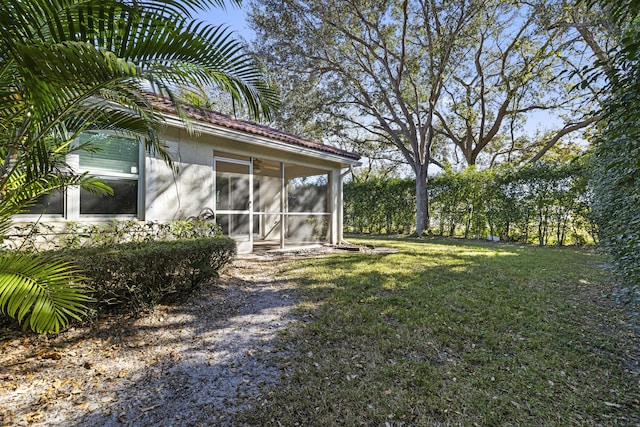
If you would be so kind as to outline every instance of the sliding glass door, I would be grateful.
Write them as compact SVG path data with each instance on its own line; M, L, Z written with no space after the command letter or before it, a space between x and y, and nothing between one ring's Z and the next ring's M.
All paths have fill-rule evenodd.
M221 225L223 233L237 241L238 252L242 253L251 252L253 245L253 185L252 166L250 160L244 160L221 157L214 157L215 184L215 211L217 223Z

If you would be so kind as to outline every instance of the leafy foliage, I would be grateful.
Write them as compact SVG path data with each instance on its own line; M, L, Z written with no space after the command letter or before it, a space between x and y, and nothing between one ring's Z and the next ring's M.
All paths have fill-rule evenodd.
M228 263L236 252L235 242L231 239L219 237L217 238L185 239L170 241L148 241L106 245L58 251L56 255L64 259L70 259L83 270L85 284L92 288L96 303L95 308L99 311L117 308L135 312L149 308L161 301L187 295L197 287L216 275L223 266Z
M66 163L67 155L75 150L100 148L84 144L73 145L78 135L88 129L102 129L136 138L170 163L170 159L157 135L163 120L148 93L150 89L169 99L182 118L187 119L174 90L179 87L194 93L200 93L211 87L227 92L237 101L246 105L254 116L268 116L277 103L275 93L264 80L262 70L223 27L215 27L193 20L193 12L202 7L225 5L221 0L135 0L3 0L0 9L0 236L4 236L14 215L22 212L41 196L69 186L79 186L90 192L111 192L107 186L87 174L78 174ZM3 297L10 309L5 312L26 320L25 311L13 307L25 307L22 292L36 280L43 290L31 313L30 323L40 331L57 330L67 317L82 311L86 297L73 283L73 268L41 262L42 272L55 272L56 282L48 283L44 274L37 274L37 258L9 256L6 261L28 269L29 280L13 280L20 272L7 267L8 274L2 277ZM62 283L65 270L68 282L65 308L51 302L52 310L40 309L40 304L53 293L46 290ZM48 315L55 319L52 323L44 320Z
M51 319L47 316L35 316L32 321L58 321L51 330L32 323L31 328L38 332L56 332L72 318L78 319L87 307L102 312L114 305L134 312L150 307L171 295L186 295L207 279L216 275L235 253L235 242L222 237L220 226L205 216L164 223L114 220L104 224L66 224L64 230L56 229L54 225L41 223L14 226L5 245L20 247L18 252L6 252L0 259L0 267L10 270L0 276L0 283L12 273L17 277L0 290L0 307L8 306L2 312L23 321L14 306L27 299L9 297L15 287L19 293L29 292L32 300L39 299L34 305L51 306L56 315ZM68 297L79 291L84 307L75 307ZM46 272L39 274L37 265L47 259ZM85 294L89 290L94 293L95 299ZM26 302L22 304L23 310L30 308ZM134 276L127 276L126 271L134 272ZM21 279L29 283L23 284L16 282ZM56 250L42 253L47 248Z
M412 227L415 203L415 184L412 180L395 178L386 179L378 178L370 178L369 180L361 182L352 181L344 186L344 211L345 225L349 231L359 233L369 232L374 233L409 233Z
M570 240L578 245L596 241L597 235L591 214L591 189L586 183L584 161L576 161L568 164L541 162L518 168L505 168L480 171L474 168L468 168L460 172L448 171L431 179L429 192L431 232L444 236L462 236L466 238L483 238L489 236L498 236L503 240L516 240L527 244L535 241L541 245L557 244L562 245ZM364 182L352 182L345 185L345 222L347 231L361 233L408 233L412 209L415 202L412 180L374 178Z
M12 253L2 252L0 256L0 312L16 319L36 332L57 332L68 323L71 317L79 320L84 311L85 305L93 299L84 293L85 287L78 283L81 279L78 268L68 262L21 253Z
M640 301L640 44L640 3L636 1L614 2L603 0L597 2L610 12L610 19L621 32L620 47L612 59L606 75L609 79L610 94L604 109L606 117L601 133L596 142L593 163L595 202L594 213L599 225L601 240L601 246L610 256L614 266L625 284L623 295L637 302Z
M510 0L416 1L329 0L322 2L303 0L256 0L248 17L256 30L255 50L267 63L285 95L278 123L286 129L312 134L321 134L344 141L374 162L402 162L416 179L415 230L419 236L428 226L427 178L430 165L492 165L496 163L537 160L569 136L592 125L597 119L584 114L593 108L594 92L578 86L580 78L572 74L557 78L558 70L580 68L589 48L572 29L577 24L568 18L572 7L565 1L514 1ZM553 118L553 127L534 139L525 125L532 114L540 112Z

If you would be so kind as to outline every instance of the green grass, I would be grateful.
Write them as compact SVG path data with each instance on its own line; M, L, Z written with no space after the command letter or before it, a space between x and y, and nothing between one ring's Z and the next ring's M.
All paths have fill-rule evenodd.
M265 392L253 411L243 414L240 420L248 425L383 426L478 425L482 426L605 425L639 425L640 403L638 375L625 369L628 355L637 346L624 321L624 313L607 299L610 278L597 255L585 251L439 240L431 241L387 239L365 240L350 241L400 249L396 254L348 253L291 262L280 275L297 283L305 301L299 305L304 322L281 338L283 376L280 385Z

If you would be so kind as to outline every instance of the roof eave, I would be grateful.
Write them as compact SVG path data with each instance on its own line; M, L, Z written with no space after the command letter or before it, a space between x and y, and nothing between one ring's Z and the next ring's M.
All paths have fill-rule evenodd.
M252 145L257 145L269 147L286 152L300 154L342 164L344 167L361 165L359 159L323 151L289 143L272 138L229 128L192 119L191 125L195 131L226 138L246 143ZM163 113L167 125L184 129L186 128L184 121L177 117L171 114Z

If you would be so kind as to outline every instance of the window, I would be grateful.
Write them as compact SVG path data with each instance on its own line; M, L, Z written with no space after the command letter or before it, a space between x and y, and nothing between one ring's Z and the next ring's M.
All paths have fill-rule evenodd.
M64 213L64 199L65 193L61 190L56 190L48 194L42 196L37 199L36 203L30 206L25 210L24 214L33 215L43 215L62 216Z
M114 195L96 195L81 189L70 187L62 191L55 191L39 198L35 204L29 207L25 214L31 217L44 215L51 217L61 217L73 220L83 217L113 217L117 216L136 217L139 213L139 202L141 198L140 171L141 151L140 144L134 139L122 137L106 133L88 132L80 135L77 140L78 144L90 143L93 148L78 151L68 155L67 160L68 164L80 173L87 172L91 175L99 178L106 184L113 189Z
M137 176L139 164L139 145L136 140L103 133L83 133L78 139L78 144L89 143L100 149L93 152L87 151L80 151L79 165L81 170L98 172L98 171L121 174L133 174Z
M79 172L88 172L92 175L99 177L114 190L114 195L93 195L81 189L79 197L79 215L103 216L128 215L134 216L138 214L140 145L136 140L103 133L84 133L79 138L79 143L90 143L96 147L100 147L100 151L79 151Z
M80 191L80 215L137 215L138 185L138 180L124 180L106 179L101 180L110 187L114 192L113 196L107 195L97 195L89 193L83 190Z

